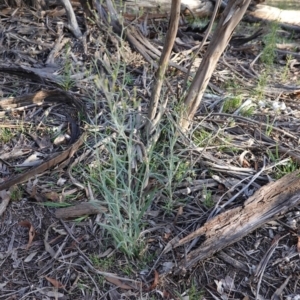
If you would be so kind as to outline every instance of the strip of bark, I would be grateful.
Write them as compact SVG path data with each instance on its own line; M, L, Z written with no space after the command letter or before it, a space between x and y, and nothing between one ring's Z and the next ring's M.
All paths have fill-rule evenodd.
M84 142L85 137L85 133L83 133L81 137L70 147L66 150L62 152L54 154L54 156L47 160L39 166L32 168L28 171L22 174L16 176L0 184L0 191L7 189L14 185L19 184L28 180L33 177L46 171L59 164L68 158L73 156L74 154L78 149Z
M55 217L62 219L77 218L86 215L98 214L99 213L107 212L107 208L104 207L93 203L87 202L82 202L70 207L57 209L55 213Z

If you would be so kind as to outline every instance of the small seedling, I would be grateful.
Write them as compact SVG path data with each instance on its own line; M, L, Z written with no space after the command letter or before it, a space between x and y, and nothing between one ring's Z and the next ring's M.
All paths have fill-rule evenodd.
M70 46L68 45L67 44L66 55L67 55L64 66L62 77L60 81L60 85L64 90L69 91L75 84L74 80L71 78L72 72L72 64L71 59L69 53Z
M288 77L289 71L289 67L291 62L293 58L292 55L287 55L286 60L286 64L282 73L281 77L284 82L286 82Z
M241 110L240 114L245 117L249 117L253 116L255 109L255 108L256 107L252 106Z
M225 100L223 107L223 112L226 113L231 113L233 112L241 106L242 102L242 98L240 96L236 96L236 97L229 98Z
M10 198L12 201L16 201L21 199L22 197L22 191L18 186L14 186L10 191Z
M264 90L267 85L269 77L273 74L273 71L272 71L276 54L276 44L278 39L277 32L279 25L277 22L272 22L270 28L270 33L269 33L264 36L264 40L263 40L265 45L262 54L260 58L264 66L264 70L262 71L258 81L258 85L255 91L258 99L263 99L264 97Z
M4 144L8 143L13 138L13 134L12 131L8 128L0 128L0 142Z
M91 261L95 267L100 269L103 271L108 271L113 267L115 266L116 258L113 256L108 257L104 258L100 258L96 255L91 255L90 258Z
M274 169L275 178L278 179L282 178L284 176L297 170L298 168L298 164L291 159L285 164L277 165ZM276 146L275 152L270 151L267 151L269 157L271 161L275 163L279 161L280 161L280 154L278 148L278 146Z
M275 120L275 118L272 123L270 123L268 114L266 117L267 118L266 127L266 135L269 136L271 135L273 128Z
M205 206L209 209L213 207L214 206L214 202L212 198L212 192L208 190L205 188L204 187L202 195L203 199L203 202Z
M204 294L203 290L199 290L196 285L195 282L192 282L191 286L188 292L189 300L201 300L203 298Z
M196 145L200 147L205 147L203 146L207 145L208 140L212 137L212 133L201 128L202 129L195 130L193 139Z

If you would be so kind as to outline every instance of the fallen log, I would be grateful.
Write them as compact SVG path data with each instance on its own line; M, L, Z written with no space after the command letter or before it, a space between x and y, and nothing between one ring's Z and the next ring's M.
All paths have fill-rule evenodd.
M291 26L295 26L297 27L293 29L295 30L298 26L298 32L300 29L300 20L299 15L300 15L299 11L291 10L284 10L266 5L256 5L252 10L247 12L247 16L256 18L256 19L269 21L276 22L283 24L286 24Z
M298 31L300 26L299 11L291 10L284 10L266 5L258 4L265 1L252 0L247 12L246 15L250 18L258 20L275 21L281 23L281 25L292 26L294 31ZM170 14L171 4L171 0L128 0L124 1L116 0L118 11L123 13L126 18L131 16L129 15L139 16L147 14L153 14L153 16L162 17ZM201 18L210 17L212 14L215 3L213 0L182 0L181 5L181 13L190 14ZM222 9L226 7L228 0L222 2Z
M169 14L171 10L171 0L138 0L140 1L134 0L128 0L124 1L116 1L118 9L124 13L133 14L138 15L146 13L157 14ZM195 0L181 0L181 12L185 12L188 14L193 14L199 17L206 17L211 15L213 11L214 3L208 0L203 1Z
M171 5L171 0L127 0L123 1L117 0L115 2L120 12L127 13L133 13L137 15L144 14L144 13L161 14L170 13ZM213 0L181 0L181 12L187 14L192 14L198 17L205 17L210 16L213 12L215 1ZM264 2L264 0L251 0L251 7L259 3ZM226 7L228 0L222 2L222 8Z
M202 237L204 240L198 249L191 251L180 263L176 272L182 272L193 267L196 263L205 259L220 251L226 247L236 242L254 230L266 223L285 214L287 211L300 204L300 169L283 177L275 182L270 183L260 189L241 206L224 212L208 221L199 229L178 241L170 241L164 250L164 254L172 249L182 245L198 237Z

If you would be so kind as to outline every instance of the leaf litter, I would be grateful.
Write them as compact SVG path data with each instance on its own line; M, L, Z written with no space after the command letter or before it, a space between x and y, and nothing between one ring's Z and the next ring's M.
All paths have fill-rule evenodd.
M186 274L176 267L187 254L204 242L201 236L183 249L162 253L170 241L178 242L201 227L213 215L240 205L264 185L282 176L281 172L289 172L300 163L299 144L299 88L296 84L298 69L296 64L290 69L290 84L261 87L266 96L261 103L246 100L236 107L231 103L230 114L226 110L226 101L232 101L236 81L240 85L239 92L249 97L261 68L255 56L260 44L254 44L251 52L238 53L236 49L227 52L219 63L210 83L211 92L207 91L195 117L192 132L199 139L181 138L175 151L180 161L188 161L188 171L171 182L156 174L149 174L144 182L146 191L151 193L152 201L144 215L143 223L147 224L139 234L144 240L142 255L130 259L117 250L110 256L101 256L108 249L115 248L112 239L99 224L109 224L106 205L98 192L87 185L84 168L74 171L81 164L95 168L100 162L105 166L111 163L109 148L114 143L118 143L116 136L120 131L110 118L113 109L123 109L125 117L123 121L127 132L135 132L132 169L136 170L147 157L140 131L147 108L147 103L153 78L150 64L126 42L120 52L119 36L107 32L105 25L98 26L84 21L79 6L75 9L82 24L86 24L88 37L80 41L64 30L65 13L61 7L48 10L47 27L34 11L25 6L16 11L2 6L1 15L5 15L0 24L4 31L3 49L1 53L1 130L1 134L0 165L1 203L2 210L0 254L1 258L1 296L28 299L32 295L38 298L43 296L70 299L82 299L82 292L89 299L104 299L110 297L179 299L191 294L192 287L207 298L250 298L265 299L283 297L296 300L299 293L299 205L272 222L266 223L237 242L198 264ZM170 96L182 88L193 47L199 44L194 38L188 37L183 44L178 40L170 63L178 74L175 78L168 74ZM148 30L154 30L148 21L132 23L142 30L140 35L132 25L128 34L148 47L143 57L151 52L153 61L160 56L162 40L146 38ZM74 206L74 214L36 205L48 199L56 203L69 198ZM23 197L14 202L12 193L4 191L16 184L23 190ZM79 217L91 213L96 215L77 222L60 220L65 216ZM23 164L34 157L43 161L35 170ZM112 75L117 61L127 66L115 79ZM132 103L123 103L118 95L123 86ZM176 128L175 114L167 109L165 113L169 123ZM29 236L16 228L18 223L29 228ZM30 191L21 184L35 179ZM254 108L253 116L247 117L240 112L248 113L249 105ZM166 20L159 20L157 24L166 31ZM106 140L99 138L103 132L110 132ZM90 260L92 255L99 255L99 262ZM124 151L124 143L119 142L118 151ZM93 204L81 207L87 200L94 200ZM194 71L201 58L197 57L193 65ZM166 209L170 196L174 205ZM90 116L83 122L81 113ZM113 264L107 265L109 257L113 257ZM161 149L161 157L170 150ZM117 103L114 108L109 101Z

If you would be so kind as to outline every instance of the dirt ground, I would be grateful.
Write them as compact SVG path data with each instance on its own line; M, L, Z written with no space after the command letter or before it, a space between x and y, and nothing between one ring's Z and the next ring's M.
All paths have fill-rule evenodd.
M80 6L74 8L83 35L83 39L75 39L66 26L67 20L63 8L53 5L43 14L27 7L16 9L0 4L0 119L0 194L1 198L0 247L0 299L224 299L276 299L300 300L300 205L293 207L286 213L264 224L241 239L187 270L178 267L187 257L188 253L202 244L202 237L166 253L162 251L172 239L184 237L202 226L219 206L220 212L240 206L261 187L299 169L300 111L300 34L286 31L278 27L274 30L287 40L277 40L270 69L262 58L268 45L267 35L272 36L272 26L242 23L235 34L252 34L257 28L264 27L264 34L240 48L228 47L218 64L195 118L188 140L180 139L174 147L177 170L172 182L168 182L165 171L156 176L150 174L148 184L143 191L152 198L140 222L142 242L134 255L127 255L105 227L109 222L110 209L97 188L98 176L86 177L86 166L111 163L102 139L122 134L111 116L114 108L125 112L122 126L135 134L133 139L143 156L142 126L136 126L136 118L147 114L155 69L132 47L103 23L85 19ZM187 33L177 40L171 59L178 67L169 68L167 76L168 85L163 92L171 98L160 142L164 143L170 139L166 129L169 123L176 127L176 95L183 93L185 74L182 69L187 69L193 55L191 49L199 44L196 37ZM156 49L161 49L168 20L137 20L132 23ZM158 172L171 151L162 147L156 162ZM195 58L192 75L201 60L202 51ZM123 154L123 144L115 142L119 157ZM295 46L287 50L279 48L287 41ZM85 210L76 204L88 202L93 203ZM71 204L76 206L72 212L63 210ZM236 195L236 199L225 207L221 206ZM248 105L241 110L241 105L247 101ZM180 166L189 166L180 173ZM141 165L137 158L135 170ZM129 213L121 210L124 218ZM110 96L104 91L106 86Z

